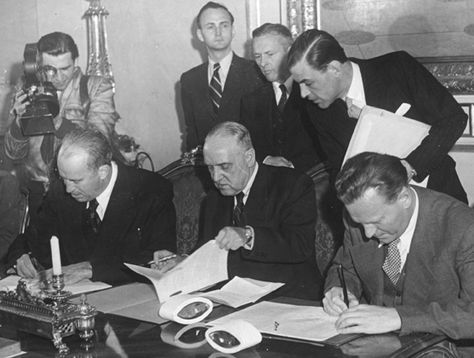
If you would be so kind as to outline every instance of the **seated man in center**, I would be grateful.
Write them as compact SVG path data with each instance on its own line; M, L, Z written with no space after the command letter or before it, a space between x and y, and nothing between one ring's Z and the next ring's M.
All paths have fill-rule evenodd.
M204 225L198 245L215 238L220 248L229 250L228 269L230 277L239 276L274 282L282 282L286 284L277 293L281 295L309 299L320 299L322 279L316 263L314 242L316 211L315 195L313 182L307 175L288 168L268 166L257 162L255 153L248 130L243 125L233 122L224 122L215 126L206 137L204 145L204 159L217 190L211 190L207 198L204 214Z
M53 180L38 215L30 224L24 235L17 237L10 252L10 261L16 259L18 275L28 278L36 278L38 267L34 267L31 256L35 257L44 268L51 268L50 238L54 235L59 238L61 258L65 283L69 284L85 279L116 284L134 280L136 276L122 263L126 262L142 265L152 259L154 251L161 249L176 250L175 222L176 216L172 200L173 195L172 184L158 174L112 162L112 150L106 137L98 131L76 129L65 135L57 156L57 167L61 180Z

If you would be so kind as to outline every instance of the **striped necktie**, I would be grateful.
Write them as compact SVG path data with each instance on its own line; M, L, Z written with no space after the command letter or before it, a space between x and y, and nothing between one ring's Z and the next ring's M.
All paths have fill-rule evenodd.
M219 73L220 65L219 63L215 63L214 66L213 75L210 82L209 88L209 92L213 108L215 113L217 113L219 109L222 96L222 86Z
M244 227L245 225L245 221L243 213L244 208L244 204L243 200L244 198L244 194L245 193L241 192L236 195L236 204L234 208L233 215L233 225L239 227Z
M285 85L283 84L282 84L278 87L280 87L282 94L281 92L281 96L277 105L279 111L282 113L288 97L287 93L287 89Z
M382 267L384 271L390 279L395 286L399 279L401 271L401 258L399 250L397 246L400 241L400 237L390 243L388 246L387 254L384 262Z

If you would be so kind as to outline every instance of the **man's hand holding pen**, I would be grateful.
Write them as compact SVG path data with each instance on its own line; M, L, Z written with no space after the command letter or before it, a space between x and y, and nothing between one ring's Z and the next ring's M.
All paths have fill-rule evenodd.
M159 272L164 273L172 269L179 263L184 260L186 256L182 255L178 255L171 252L167 250L159 250L154 252L153 256L153 260L148 263L152 269L158 270Z
M358 299L349 291L347 292L349 303L348 307L344 301L344 293L342 287L333 287L325 293L325 297L323 299L323 306L326 313L333 316L338 316L349 308L356 307L359 303Z

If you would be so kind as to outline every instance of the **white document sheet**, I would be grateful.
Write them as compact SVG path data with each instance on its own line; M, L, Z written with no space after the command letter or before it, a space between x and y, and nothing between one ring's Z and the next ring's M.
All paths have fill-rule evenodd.
M403 117L394 113L378 108L369 106L365 106L362 110L344 158L344 162L349 158L362 152L368 151L393 155L404 159L408 154L414 150L428 134L431 127L424 123L409 118Z
M228 279L227 265L228 251L219 248L214 239L205 244L175 267L164 274L160 274L156 270L135 265L125 263L125 265L134 271L148 278L154 286L160 302L164 302L170 297L177 294L193 292L213 285L224 280Z
M284 285L284 283L279 283L262 281L249 278L243 278L236 276L229 282L220 289L199 294L199 296L208 298L216 302L230 306L234 308L237 308L248 303L252 303L256 301L260 298L274 291Z
M240 319L247 321L253 325L262 333L311 341L316 342L321 342L337 335L335 324L337 317L331 316L324 312L323 307L303 306L270 302L264 301L239 311L230 314L208 323L211 325L219 325L233 320Z
M94 282L87 279L84 279L74 284L65 286L64 290L69 291L74 295L106 289L111 287L111 285L98 281ZM15 275L10 275L1 280L0 281L0 290L15 290L19 281L22 277ZM39 291L39 287L35 286L31 286L28 284L28 280L26 280L27 284L27 288L34 294L35 294Z

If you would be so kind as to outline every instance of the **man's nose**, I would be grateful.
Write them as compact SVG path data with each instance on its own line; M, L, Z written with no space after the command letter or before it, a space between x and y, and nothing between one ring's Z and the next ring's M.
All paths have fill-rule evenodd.
M217 26L216 29L216 35L219 36L221 35L222 31L221 27L219 26Z
M218 182L221 177L221 174L220 170L216 169L214 169L211 174L211 175L213 182Z
M309 91L307 86L303 83L300 83L300 93L302 98L307 98L310 93L310 91Z
M374 225L363 225L366 237L369 238L371 238L375 233L377 229L376 228Z
M67 193L71 193L74 188L74 187L73 183L70 183L66 181L64 183L66 190Z

